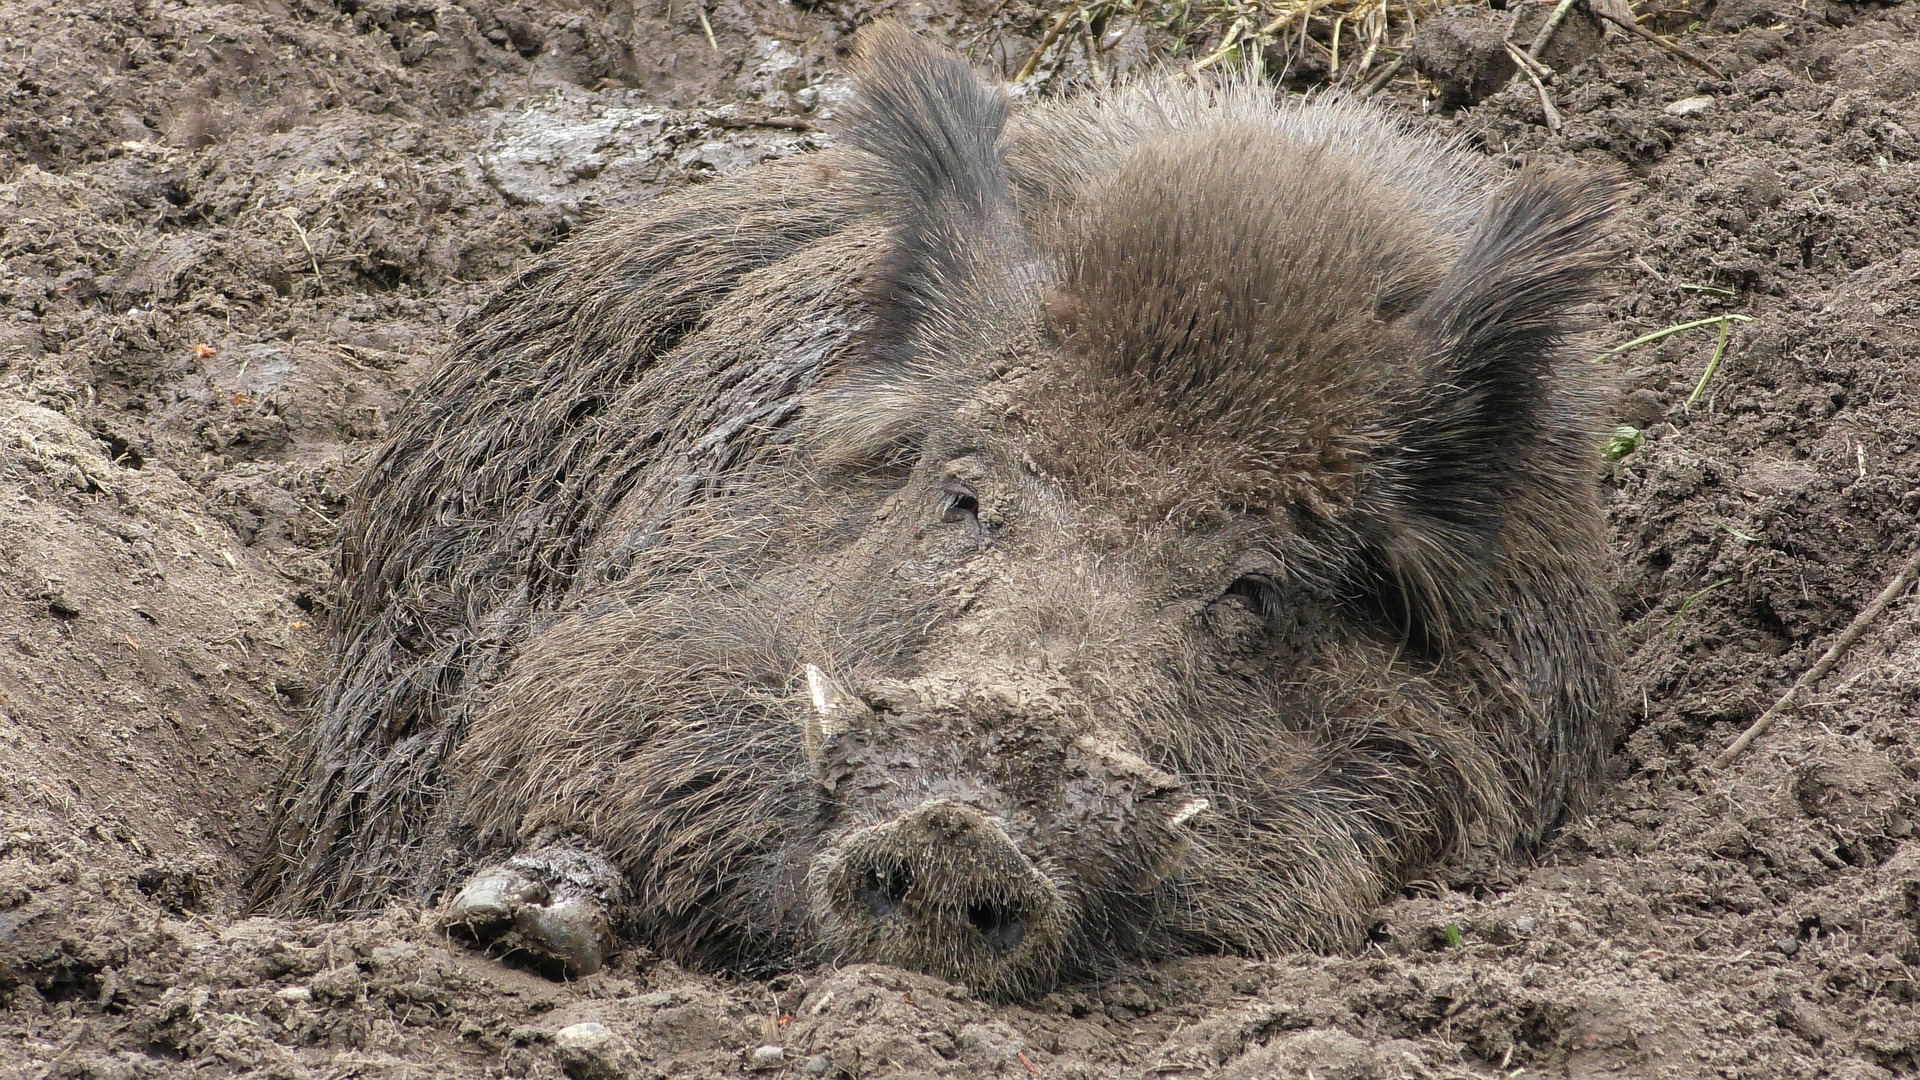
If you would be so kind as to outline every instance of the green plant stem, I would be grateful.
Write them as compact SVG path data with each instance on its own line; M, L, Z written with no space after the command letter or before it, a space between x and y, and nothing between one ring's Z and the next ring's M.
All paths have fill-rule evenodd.
M1681 332L1715 324L1725 325L1730 322L1753 322L1752 316L1737 314L1722 314L1667 327L1606 350L1596 356L1596 361L1625 352L1643 345L1652 343Z
M1720 325L1716 348L1698 383L1682 408L1688 411L1702 397L1709 382L1717 370L1727 348L1729 336L1729 323L1723 319Z

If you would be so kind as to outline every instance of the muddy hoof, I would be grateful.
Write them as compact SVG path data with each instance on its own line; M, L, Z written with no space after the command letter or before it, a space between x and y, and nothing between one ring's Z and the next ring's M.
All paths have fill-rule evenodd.
M486 947L490 954L529 965L553 977L576 978L598 971L615 947L608 910L619 889L619 873L603 858L572 849L552 848L518 856L477 872L451 901L442 920L449 932Z

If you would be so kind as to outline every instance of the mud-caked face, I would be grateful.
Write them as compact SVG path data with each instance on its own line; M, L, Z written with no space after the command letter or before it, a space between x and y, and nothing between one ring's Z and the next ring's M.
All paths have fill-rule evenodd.
M873 528L825 563L821 609L858 610L860 597L894 596L882 606L900 611L916 593L924 619L897 629L913 646L879 667L847 655L817 657L795 679L809 713L801 732L816 780L823 840L808 869L808 912L828 957L883 961L964 981L981 992L1017 997L1099 964L1164 946L1169 918L1187 892L1191 852L1208 844L1216 814L1256 815L1259 808L1220 784L1214 767L1238 754L1256 758L1265 776L1282 776L1308 744L1294 739L1312 708L1300 688L1323 649L1341 642L1323 623L1338 616L1303 580L1313 568L1290 527L1242 516L1145 523L1050 476L1033 451L1045 443L1017 425L985 423L1014 389L1003 381L977 389L976 399L926 424L927 447L875 509Z
M981 993L1013 997L1045 987L1097 955L1141 945L1156 888L1177 866L1190 839L1189 828L1208 805L1169 775L1073 724L1050 723L1045 714L1077 697L1071 689L982 670L964 679L944 676L879 683L859 699L831 701L829 718L812 749L830 839L809 867L810 912L823 941L840 957L883 961L963 981Z
M833 955L884 961L960 979L985 992L1012 996L1052 984L1064 970L1145 944L1161 883L1176 871L1208 806L1207 799L1137 755L1132 698L1173 697L1140 692L1178 668L1192 620L1112 571L1125 556L1101 556L1074 541L1066 506L1047 504L1045 483L1011 463L1017 455L970 453L929 463L894 496L887 517L900 520L898 559L881 558L865 583L857 572L839 578L855 589L925 589L944 616L919 629L919 649L890 670L866 674L809 667L805 674L812 712L803 735L816 772L828 841L809 869L810 912Z

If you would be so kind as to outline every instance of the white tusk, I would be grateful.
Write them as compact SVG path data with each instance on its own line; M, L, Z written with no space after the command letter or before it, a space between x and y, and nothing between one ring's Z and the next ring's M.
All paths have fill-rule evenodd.
M1194 840L1192 836L1178 831L1209 811L1211 802L1205 797L1191 797L1167 818L1167 828L1175 831L1155 862L1137 873L1132 882L1134 890L1145 892L1157 887L1178 869L1187 858Z
M804 666L804 671L814 707L817 713L824 717L836 711L837 704L831 699L831 686L823 671L815 665L809 663Z
M825 741L848 729L853 712L848 707L851 702L834 681L817 666L809 663L803 669L814 712L807 717L803 727L803 742L809 757L817 758Z
M1210 801L1205 798L1193 798L1177 810L1169 819L1169 825L1175 828L1182 827L1210 809Z

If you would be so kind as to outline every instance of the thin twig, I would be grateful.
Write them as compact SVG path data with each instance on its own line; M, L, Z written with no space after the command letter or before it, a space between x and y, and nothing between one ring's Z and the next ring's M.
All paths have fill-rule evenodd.
M1917 549L1880 594L1859 613L1816 663L1798 678L1778 700L1737 739L1712 761L1711 769L1723 769L1770 729L1801 692L1815 684L1833 669L1876 619L1913 584L1920 571L1920 549Z
M1691 329L1730 322L1744 323L1753 321L1753 317L1741 314L1722 314L1670 326L1605 350L1592 359L1596 362L1604 359Z
M1543 111L1545 122L1551 132L1557 134L1561 131L1562 119L1541 77L1535 69L1542 66L1522 51L1511 40L1502 42L1516 65L1518 72L1530 82L1537 91Z
M1080 10L1076 7L1063 12L1048 30L1032 53L1018 70L1011 81L1016 83L1021 82L1032 75L1045 54Z
M1694 390L1683 406L1683 411L1690 411L1691 407L1701 398L1725 354L1728 344L1730 323L1722 321L1715 350Z
M1090 75L1097 84L1105 82L1105 76L1098 58L1098 48L1093 36L1090 11L1083 7L1080 11L1082 18L1080 33Z
M1360 98L1368 98L1377 93L1390 83L1408 61L1408 53L1403 53L1365 83L1356 93Z
M1599 8L1589 8L1606 20L1664 50L1682 61L1698 68L1717 80L1728 81L1728 76L1706 59L1665 37L1647 29L1630 19L1623 19Z
M712 50L716 52L720 51L717 41L706 11L704 5L696 5L698 19Z
M1559 27L1578 0L1560 0L1525 51L1530 58L1536 59L1549 43Z
M706 122L715 127L731 129L772 128L800 131L811 131L818 130L815 124L805 118L797 117L749 115L733 116L711 115L705 118Z
M1192 64L1186 73L1190 75L1214 63L1228 55L1244 40L1239 33L1246 24L1242 21L1236 21L1228 30L1216 50Z
M1542 79L1551 79L1557 74L1555 70L1534 57L1528 55L1510 40L1504 42L1517 65Z
M1380 44L1386 39L1390 19L1387 9L1387 0L1380 0L1379 8L1369 11L1366 22L1366 28L1363 32L1366 42L1366 48L1353 74L1353 79L1365 79L1370 72Z
M284 208L278 213L286 219L294 230L300 243L309 256L313 272L317 280L322 279L322 273L320 264L314 249L310 244L307 230L301 225L297 217L297 213L291 208ZM324 286L324 280L319 282Z

